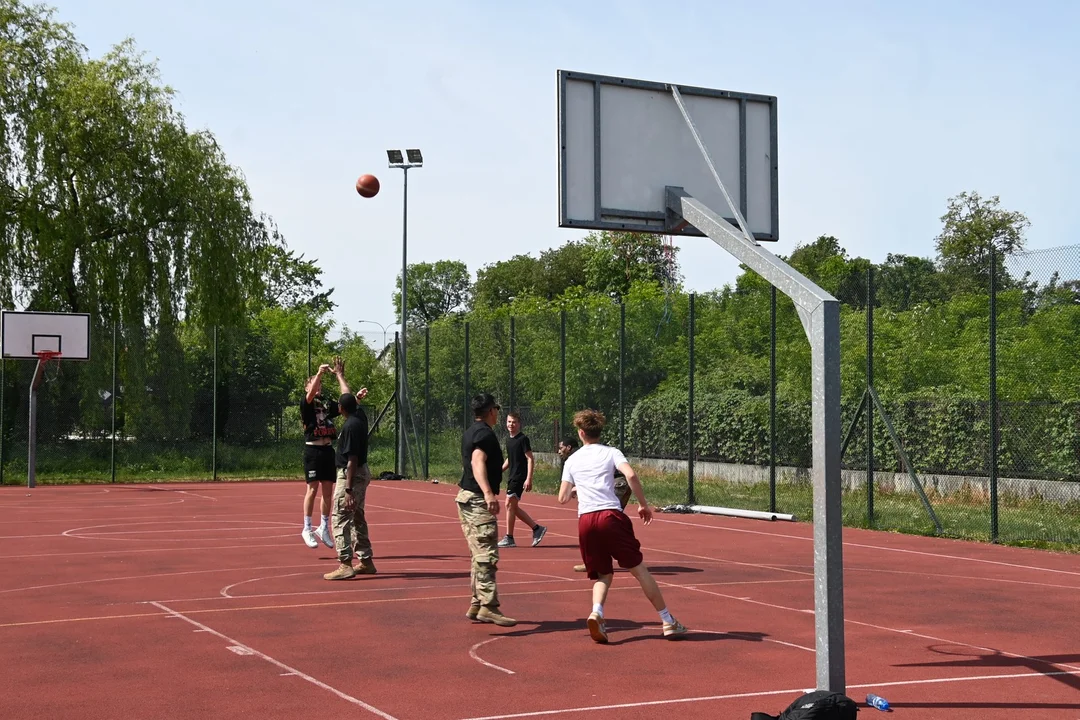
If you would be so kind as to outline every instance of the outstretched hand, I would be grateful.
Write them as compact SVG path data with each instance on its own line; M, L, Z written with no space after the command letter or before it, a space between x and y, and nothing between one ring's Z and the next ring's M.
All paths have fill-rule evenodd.
M343 359L339 356L335 356L333 362L333 373L340 378L344 372L344 363Z
M365 387L360 389L356 395L357 401L364 399L368 393L368 389Z
M653 516L652 509L646 504L638 506L638 514L644 525L648 525L651 523Z

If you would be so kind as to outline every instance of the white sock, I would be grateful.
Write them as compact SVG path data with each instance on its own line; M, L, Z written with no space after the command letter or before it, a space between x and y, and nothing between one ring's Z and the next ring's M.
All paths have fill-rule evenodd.
M311 528L311 520L310 516L305 516L304 519L304 526L305 530L310 530Z
M603 605L598 603L594 603L593 608L593 612L597 613L603 619Z
M322 518L321 527L325 528L329 528L330 527L329 516L323 514Z
M674 619L666 607L663 610L659 611L659 615L664 623L671 624L674 622Z

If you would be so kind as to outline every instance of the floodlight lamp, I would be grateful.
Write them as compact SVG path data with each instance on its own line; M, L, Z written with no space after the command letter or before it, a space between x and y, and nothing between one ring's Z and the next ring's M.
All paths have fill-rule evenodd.
M401 150L386 150L387 154L390 165L399 165L403 164L404 160Z
M408 159L409 163L415 165L422 165L423 161L422 155L420 149L407 149L406 152Z

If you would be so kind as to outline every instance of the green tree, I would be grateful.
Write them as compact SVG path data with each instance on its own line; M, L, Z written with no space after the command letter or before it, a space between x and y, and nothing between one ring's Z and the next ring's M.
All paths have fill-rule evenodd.
M650 281L678 288L681 284L681 275L675 256L678 249L674 247L666 248L661 236L649 233L621 232L590 233L585 239L585 244L589 251L585 266L587 285L589 289L615 298L623 297L635 281Z
M522 254L509 259L488 264L478 271L472 294L472 307L493 309L510 303L513 299L530 295L542 295L543 279L543 263L530 255Z
M459 261L441 260L434 263L424 263L410 264L408 268L409 285L408 290L408 318L411 323L423 325L431 323L454 312L462 309L468 304L471 290L470 276L466 265ZM401 317L401 276L399 272L393 297L396 317Z
M907 311L918 305L936 303L944 300L944 289L939 271L931 260L909 255L888 253L884 263L879 266L875 280L875 288L877 303L883 308L898 311Z
M269 241L272 230L253 212L245 181L228 163L210 132L190 132L172 105L173 91L161 83L156 66L144 60L131 41L123 42L100 59L87 59L68 27L53 20L51 11L13 0L0 0L0 64L4 67L0 114L4 117L0 174L0 289L5 301L40 309L82 312L132 325L154 324L160 316L197 318L205 327L242 318L249 289L258 285L255 252Z
M308 308L319 316L331 312L336 305L330 298L334 288L323 290L322 271L315 262L307 260L288 249L275 230L273 234L275 242L259 248L258 261L262 276L263 295L260 302L264 307L291 308Z
M1002 208L998 195L985 200L976 192L964 192L949 199L946 213L941 218L943 228L935 240L939 265L949 285L961 292L988 292L990 265L989 260L991 249L996 251L996 270L1003 289L1012 283L1005 272L1004 257L1024 250L1025 232L1031 223L1023 213Z

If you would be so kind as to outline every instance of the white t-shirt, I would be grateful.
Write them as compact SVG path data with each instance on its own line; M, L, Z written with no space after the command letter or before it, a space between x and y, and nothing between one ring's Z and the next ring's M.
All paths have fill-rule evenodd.
M578 515L605 509L612 509L622 512L622 506L614 490L614 473L619 465L627 462L623 453L616 448L599 443L586 444L567 458L563 466L562 481L570 483L577 488Z

